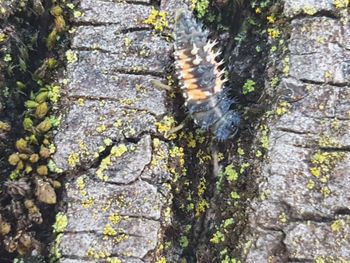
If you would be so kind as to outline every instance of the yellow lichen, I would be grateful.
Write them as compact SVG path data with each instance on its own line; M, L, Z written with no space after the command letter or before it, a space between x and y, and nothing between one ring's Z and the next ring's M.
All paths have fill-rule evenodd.
M279 221L282 223L287 223L288 221L288 217L284 212L280 214L279 217Z
M289 111L288 110L290 107L290 103L286 102L287 101L283 101L279 103L275 111L275 112L277 116L281 116L285 114L285 113Z
M269 15L271 16L267 16L267 18L266 18L268 23L272 23L271 24L275 23L276 19L277 18L273 15Z
M68 224L68 220L67 215L66 215L61 212L60 212L56 214L56 220L53 226L53 229L55 233L62 233L66 228Z
M333 0L333 3L337 9L345 8L349 6L350 4L350 0Z
M225 237L223 233L218 230L218 231L215 232L210 240L210 242L214 244L218 244L224 241L225 241Z
M201 178L197 188L198 190L198 192L197 193L199 197L202 197L204 193L206 190L206 180L205 178Z
M149 16L144 22L145 24L149 24L150 25L158 32L162 32L165 28L169 26L169 22L167 20L167 13L164 11L160 11L154 8L153 7Z
M315 7L309 5L305 5L303 8L303 12L308 15L314 15L317 11Z
M82 200L81 203L84 208L91 208L94 204L94 199L93 197L89 197L89 198Z
M96 172L96 176L100 179L104 181L108 180L108 175L107 177L104 173L112 163L115 159L120 157L128 150L125 144L121 144L118 146L113 146L109 155L102 160L100 165L97 171Z
M320 191L322 194L324 198L326 198L330 196L331 192L332 191L328 188L330 187L325 186L323 187L322 187Z
M335 232L341 232L343 231L345 227L345 223L344 220L339 220L341 219L334 221L331 226L332 231Z
M166 257L161 257L160 259L155 262L158 263L167 263L166 259L164 258Z
M74 152L71 152L68 157L68 165L71 167L75 167L80 160L78 153Z
M112 258L108 258L105 260L109 263L122 263L122 261L118 258L114 257Z
M109 236L110 237L113 237L117 235L117 231L109 224L108 224L104 227L103 232L103 240L107 240Z
M82 107L83 106L85 105L85 99L83 98L79 98L77 101L78 105Z
M107 128L106 127L104 124L101 125L96 128L96 130L98 133L102 133L102 132L106 131Z
M283 62L283 73L287 76L289 75L290 69L290 59L289 57L285 57L282 62Z
M98 250L92 247L89 247L87 251L87 255L89 258L98 259L104 259L110 257L111 253L109 251L105 250Z
M272 39L276 39L280 37L281 33L279 29L275 28L269 28L268 27L267 32L270 38L271 37Z
M120 223L120 222L122 219L123 218L119 215L121 214L115 213L111 214L110 214L108 218L111 223L115 225L119 223Z
M160 122L156 122L155 124L157 128L158 131L164 135L167 139L171 140L176 139L177 136L176 133L167 134L170 130L175 127L176 123L175 119L173 117L169 116L165 116Z
M207 200L203 199L202 200L201 199L197 205L196 210L196 214L195 212L196 217L198 217L203 213L209 208L209 204Z
M66 58L69 65L70 64L75 63L78 59L78 57L76 53L77 52L75 52L71 50L67 50L65 54L66 54Z
M86 196L87 194L86 190L85 189L86 185L85 184L84 178L81 176L79 177L78 177L75 183L79 191L82 196Z

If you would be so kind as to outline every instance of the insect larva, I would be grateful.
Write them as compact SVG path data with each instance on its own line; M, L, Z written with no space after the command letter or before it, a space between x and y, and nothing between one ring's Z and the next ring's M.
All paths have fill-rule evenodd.
M175 22L175 66L180 85L185 99L189 114L202 129L211 131L218 141L224 141L232 137L236 134L241 121L240 114L232 108L236 105L236 101L228 96L228 91L224 85L227 80L223 78L224 70L219 70L224 61L217 61L217 58L220 54L219 50L215 53L213 49L217 42L208 40L208 31L203 29L202 25L195 20L190 12L186 10L179 10L176 15Z

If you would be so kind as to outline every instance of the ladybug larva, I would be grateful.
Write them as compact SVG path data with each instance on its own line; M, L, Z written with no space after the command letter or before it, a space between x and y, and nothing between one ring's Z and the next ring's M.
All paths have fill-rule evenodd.
M208 31L203 29L203 26L193 18L192 13L187 10L178 10L175 19L175 53L174 51L176 73L184 97L186 101L184 105L188 108L188 113L192 118L196 124L204 130L210 130L218 141L224 141L232 137L236 134L241 121L240 114L234 108L236 104L235 100L228 95L228 90L224 85L227 80L223 78L224 70L219 70L224 61L217 62L217 58L220 54L220 51L215 52L213 49L217 42L208 40Z

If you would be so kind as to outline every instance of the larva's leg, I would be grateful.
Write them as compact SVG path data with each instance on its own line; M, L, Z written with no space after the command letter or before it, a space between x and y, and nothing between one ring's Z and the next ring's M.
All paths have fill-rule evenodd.
M175 127L166 132L165 137L169 137L171 134L175 133L184 128L184 127L186 123L187 117L185 120Z
M213 174L215 178L218 176L219 171L219 167L218 152L217 145L213 139L211 142L210 151L211 149L212 160L213 170Z
M168 91L172 91L174 89L170 86L165 84L160 82L161 81L155 80L150 80L151 84L156 87L162 89L164 89Z

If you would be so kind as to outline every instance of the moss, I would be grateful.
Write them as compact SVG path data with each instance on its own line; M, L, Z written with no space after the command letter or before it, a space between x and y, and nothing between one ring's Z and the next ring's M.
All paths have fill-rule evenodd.
M50 101L54 104L57 104L61 96L61 87L57 85L50 85L52 86L48 86L48 97Z
M188 247L189 243L189 241L187 237L188 236L182 236L179 241L180 242L180 246L183 248L184 248Z
M231 182L237 181L238 177L238 174L236 170L234 169L232 164L231 164L225 167L225 169L224 174L228 181Z
M240 174L243 174L247 168L248 168L252 165L249 164L251 163L245 162L240 166L240 172L239 170Z
M255 89L256 82L250 79L247 79L242 88L242 93L245 95L254 91Z
M237 152L239 156L243 156L245 153L243 148L239 147L237 150Z
M269 129L267 125L265 124L261 125L260 125L259 129L260 133L260 137L259 138L260 144L263 150L267 151L269 147L269 136L268 138ZM266 113L266 118L272 117L273 113Z

